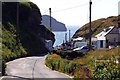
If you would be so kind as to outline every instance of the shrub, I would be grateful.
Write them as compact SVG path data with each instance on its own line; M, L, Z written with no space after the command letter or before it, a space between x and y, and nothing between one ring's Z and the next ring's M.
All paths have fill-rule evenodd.
M85 78L86 74L84 74L84 69L82 65L81 67L81 64L77 62L74 62L62 59L52 58L52 55L48 55L45 62L46 66L53 70L56 70L70 75L75 76L73 77L78 78L82 77L83 74ZM82 69L82 74L81 72Z
M5 74L5 69L6 65L5 62L6 64L5 60L2 59L2 76L6 75Z
M75 58L84 56L86 54L83 52L70 50L57 50L55 51L54 49L54 53L55 53L59 55L63 58L71 60Z
M114 63L111 62L107 64L104 63L103 65L102 63L98 65L97 66L94 72L93 73L92 78L95 79L100 79L98 80L103 79L101 80L105 79L114 80L119 80L120 78L120 66L118 63L117 65Z

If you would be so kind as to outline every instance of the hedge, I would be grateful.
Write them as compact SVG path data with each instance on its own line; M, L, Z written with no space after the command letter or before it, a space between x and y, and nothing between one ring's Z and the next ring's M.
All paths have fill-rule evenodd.
M87 53L78 51L68 50L53 50L53 53L55 53L59 55L63 58L71 60L78 57L82 57Z

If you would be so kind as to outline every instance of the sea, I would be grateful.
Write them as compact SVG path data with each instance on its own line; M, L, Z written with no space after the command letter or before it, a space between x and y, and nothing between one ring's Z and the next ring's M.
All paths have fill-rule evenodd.
M72 37L75 33L80 27L81 26L66 26L67 30L68 31L60 32L53 32L55 35L55 42L53 46L54 47L61 45L63 42L64 40L65 42L65 34L67 34L67 40L69 40L69 30L70 32L70 38L72 38Z

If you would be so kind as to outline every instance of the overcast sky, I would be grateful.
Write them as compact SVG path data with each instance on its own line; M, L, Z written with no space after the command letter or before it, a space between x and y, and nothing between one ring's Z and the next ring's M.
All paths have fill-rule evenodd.
M29 0L35 3L40 9L42 15L46 15L45 14L49 15L49 8L51 8L52 12L52 17L61 22L65 24L66 25L74 25L81 26L89 22L89 0ZM120 0L92 0L93 4L92 5L92 21L100 18L105 18L111 16L117 16L118 14L118 3Z

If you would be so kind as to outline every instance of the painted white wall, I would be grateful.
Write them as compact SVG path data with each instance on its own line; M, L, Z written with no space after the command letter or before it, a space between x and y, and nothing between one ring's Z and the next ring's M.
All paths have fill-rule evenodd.
M103 43L103 48L106 48L106 40L104 40Z
M98 39L97 44L97 48L100 48L100 41Z
M106 37L102 36L101 37L97 37L97 40L106 40Z
M102 40L103 41L103 47L99 46L102 44L100 42L101 40L98 40L97 43L97 48L106 48L106 40Z
M53 47L52 44L52 40L46 40L46 41L45 45L48 50L51 51L52 51Z
M100 47L101 44L100 42L102 39L103 43L103 48L106 48L106 37L102 36L101 37L97 37L97 48L101 48L101 45Z

